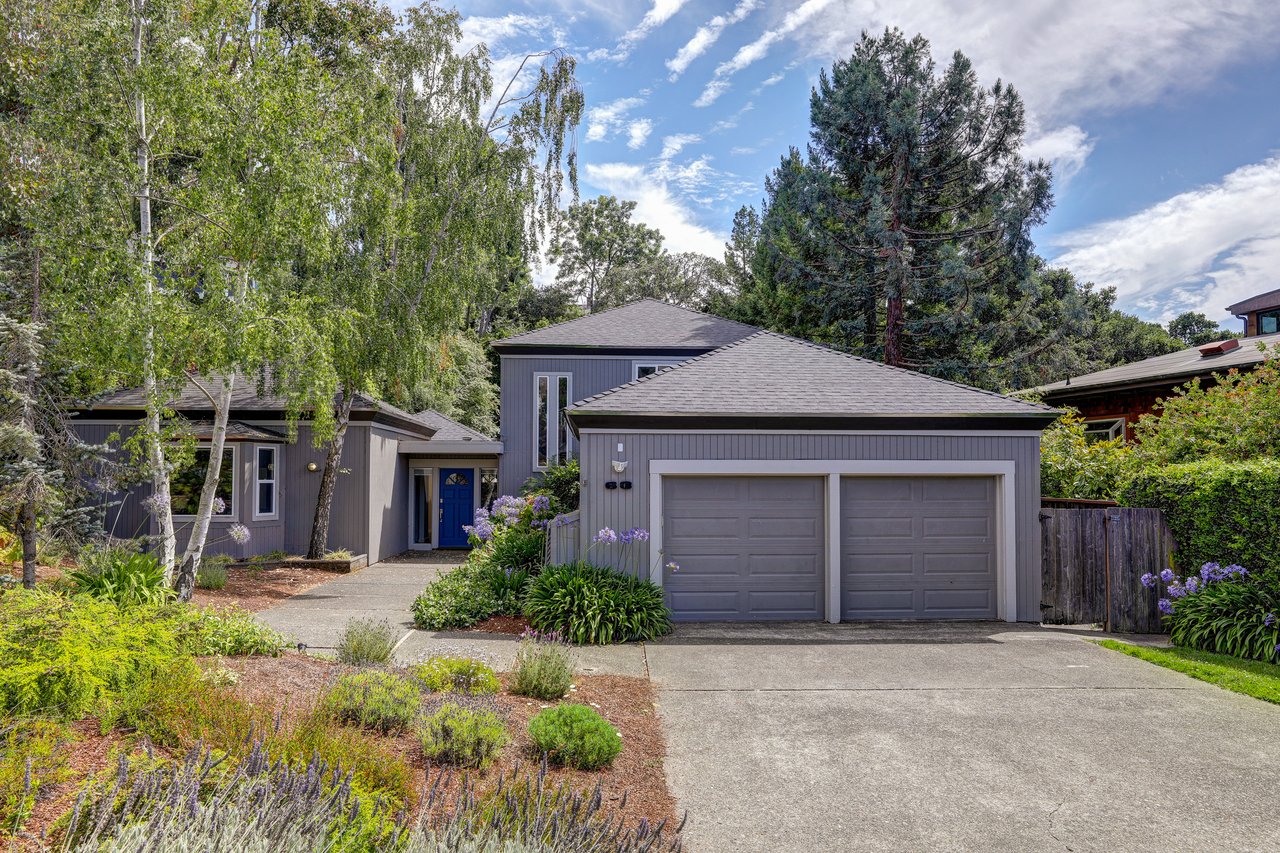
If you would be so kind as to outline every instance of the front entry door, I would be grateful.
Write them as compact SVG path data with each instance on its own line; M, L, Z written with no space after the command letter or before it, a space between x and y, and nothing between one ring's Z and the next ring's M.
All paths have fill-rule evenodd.
M444 469L440 470L440 499L441 509L439 535L439 546L443 548L463 548L468 546L468 537L462 526L472 524L474 513L474 487L472 481L473 469Z

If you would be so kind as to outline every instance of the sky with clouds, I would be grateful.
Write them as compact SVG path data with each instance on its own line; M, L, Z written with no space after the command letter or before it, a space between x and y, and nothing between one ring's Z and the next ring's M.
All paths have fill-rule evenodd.
M1122 308L1162 321L1190 308L1236 328L1224 307L1242 297L1280 287L1280 21L1274 0L974 0L538 0L457 0L468 44L485 41L495 59L495 78L508 77L528 51L562 46L577 57L588 110L577 137L582 195L612 194L637 201L637 218L663 231L668 249L721 255L734 212L743 204L760 204L765 177L790 147L807 143L809 94L821 68L849 55L860 33L892 26L927 37L940 64L958 49L970 57L985 85L1001 77L1021 91L1028 108L1027 154L1054 164L1057 206L1036 237L1041 254L1087 279L1118 288Z

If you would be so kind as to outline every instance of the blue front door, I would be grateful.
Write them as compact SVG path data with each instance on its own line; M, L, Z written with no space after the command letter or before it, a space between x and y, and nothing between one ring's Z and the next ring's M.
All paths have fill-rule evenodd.
M440 470L440 496L441 510L439 536L439 546L443 548L462 548L468 546L468 537L462 526L472 524L474 516L474 487L472 481L473 469L447 469Z

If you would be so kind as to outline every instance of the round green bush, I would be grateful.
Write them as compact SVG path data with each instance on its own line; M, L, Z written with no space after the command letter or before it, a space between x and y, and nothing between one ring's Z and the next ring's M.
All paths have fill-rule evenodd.
M498 613L503 605L493 594L483 564L469 563L450 570L429 584L412 604L415 627L424 630L439 630L468 627Z
M482 769L490 764L510 739L505 722L492 701L478 702L474 699L465 704L452 700L440 704L436 710L423 718L419 728L419 737L427 759L458 767Z
M440 656L432 658L412 668L413 674L427 690L434 692L451 692L473 695L497 693L500 688L500 684L493 670L485 664L470 658Z
M412 680L388 672L371 671L343 675L324 696L320 707L330 718L386 732L404 729L411 723L420 704L420 691Z
M585 770L595 770L611 765L622 748L621 737L618 731L596 711L585 705L568 703L543 711L530 720L528 727L529 734L538 750L546 755L550 762Z
M670 612L664 601L662 589L650 582L606 568L583 563L573 563L547 567L530 582L525 601L525 613L534 629L546 632L558 632L571 642L582 644L606 644L654 639L671 631Z

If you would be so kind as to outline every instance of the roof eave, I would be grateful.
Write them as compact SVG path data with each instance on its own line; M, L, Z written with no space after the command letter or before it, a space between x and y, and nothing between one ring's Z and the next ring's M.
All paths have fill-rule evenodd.
M547 355L551 356L598 355L626 356L631 355L667 356L696 356L705 354L719 348L722 345L672 346L603 346L579 344L563 345L504 343L502 341L490 343L491 348L500 355Z
M898 431L905 430L950 430L983 431L1002 430L1041 431L1063 414L1060 410L1018 413L856 414L825 413L784 414L736 413L643 412L570 409L565 412L576 434L580 429L603 428L691 430L696 429L795 430L835 431L846 430Z

